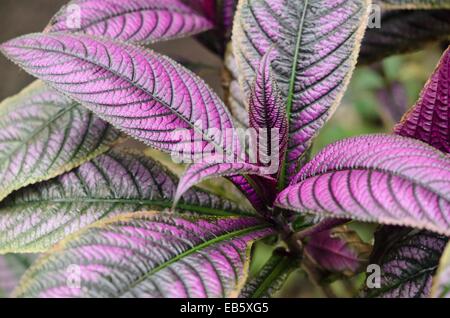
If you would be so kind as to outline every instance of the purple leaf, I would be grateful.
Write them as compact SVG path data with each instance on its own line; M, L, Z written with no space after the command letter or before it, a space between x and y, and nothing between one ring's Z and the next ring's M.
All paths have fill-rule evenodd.
M309 236L305 247L305 251L311 258L316 265L323 270L334 273L338 273L350 276L361 271L368 261L371 249L371 246L363 242L355 232L349 230L344 226L315 233Z
M15 295L19 297L144 297L158 298L185 297L191 298L220 297L237 297L247 276L249 263L250 247L254 241L271 234L271 230L254 218L231 218L199 219L146 212L126 215L99 222L80 232L57 246L26 273ZM71 269L79 273L79 289L67 284L67 272Z
M180 179L176 193L174 203L175 207L180 197L190 188L196 184L208 179L213 178L227 176L246 175L264 176L266 180L265 184L268 189L264 187L253 187L256 188L269 190L273 190L275 186L275 180L269 177L273 172L264 167L248 163L229 163L215 162L213 157L209 163L206 159L203 163L194 164L188 167ZM258 197L265 197L262 193ZM267 204L271 203L269 198ZM239 178L244 178L243 176Z
M46 28L46 32L79 32L91 35L106 37L119 40L145 44L182 37L188 36L202 32L212 28L213 24L205 17L201 15L178 0L92 0L72 0L69 4L63 7Z
M258 140L258 165L266 165L267 159L279 158L280 165L287 145L287 124L286 111L283 100L272 72L271 64L275 56L272 51L268 51L261 60L250 95L249 102L249 118L250 128L256 129Z
M232 155L240 152L232 142L227 143L227 139L234 130L230 115L217 95L196 75L168 58L137 46L82 35L60 34L35 34L18 38L3 44L0 48L5 54L31 74L42 79L58 90L84 105L105 120L126 133L160 150L177 154L182 153L190 159L217 151ZM252 202L254 195L250 192L244 192ZM251 188L248 184L244 185L238 183L242 187Z
M0 253L17 252L39 252L44 251L69 234L102 218L126 212L145 211L150 209L163 210L172 206L178 181L174 176L156 162L142 155L113 151L84 164L72 171L51 180L25 188L13 194L0 204ZM177 207L178 211L209 215L248 215L250 212L240 211L235 204L202 190L192 188L182 196Z
M239 4L235 19L233 34L233 43L239 71L240 81L247 96L249 95L261 58L269 49L273 49L280 57L272 64L274 73L285 101L289 126L289 141L285 163L281 172L280 188L283 188L297 170L299 161L311 144L313 138L331 115L340 102L351 76L359 50L359 45L365 29L368 15L368 1L352 0L325 1L291 0L255 1L243 0Z
M441 257L437 273L433 280L431 295L432 297L441 298L450 298L450 246L448 243Z
M398 241L393 245L388 247L383 257L375 262L381 267L381 288L366 289L364 292L364 297L401 298L427 298L430 294L432 279L438 265L440 257L448 239L430 232L423 231L421 232L413 231Z
M306 165L296 177L293 184L281 193L276 200L276 206L304 213L313 213L331 217L355 219L370 222L408 226L426 229L444 234L450 234L450 157L419 141L404 137L392 135L374 135L362 137L352 138L328 146Z
M444 54L436 70L427 83L421 94L420 98L416 105L407 113L399 124L395 127L395 133L403 136L417 139L427 143L446 153L450 153L450 59L450 48Z
M422 49L432 42L446 41L450 33L450 10L390 10L382 12L380 23L380 27L367 28L362 44L358 61L361 65L377 61L389 56L396 54L412 52Z
M48 179L72 169L106 151L115 144L119 142L119 135L117 131L77 103L60 95L55 91L47 87L41 82L36 82L15 96L7 99L0 104L0 201L13 191L33 183Z
M230 41L234 15L239 0L198 0L194 1L188 0L184 0L185 3L200 12L214 22L214 29L206 33L199 34L197 37L203 45L214 52L220 55L223 55L225 50L225 45Z
M0 46L3 52L32 75L42 79L58 90L84 105L103 118L128 134L137 138L156 148L170 152L178 148L180 143L190 141L195 132L198 136L200 145L197 149L190 147L189 151L202 153L209 145L212 151L217 147L223 149L222 135L217 137L217 142L211 142L212 136L207 130L212 127L221 130L233 127L228 113L217 95L212 92L200 78L168 58L140 47L91 37L84 35L58 34L33 34L12 40ZM185 129L189 134L176 133L181 129Z

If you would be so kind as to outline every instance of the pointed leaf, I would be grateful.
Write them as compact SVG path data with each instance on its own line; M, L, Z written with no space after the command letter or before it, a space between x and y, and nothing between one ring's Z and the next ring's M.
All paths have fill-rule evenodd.
M69 234L101 218L126 212L170 208L176 191L177 179L154 161L147 157L117 152L114 151L86 163L74 170L49 181L21 190L5 200L0 206L0 253L17 252L39 252L45 250ZM236 205L204 191L192 189L182 196L178 205L179 210L202 214L223 215L241 214Z
M366 289L364 295L366 297L401 298L425 298L429 296L432 282L432 278L437 268L440 257L448 239L444 237L425 231L418 232L413 231L391 246L382 259L377 261L381 268L381 288Z
M217 151L232 155L240 153L239 146L231 140L227 142L233 127L230 115L217 95L198 76L166 57L140 47L82 35L58 34L34 34L15 39L3 44L0 48L4 53L30 73L49 82L51 86L81 103L105 120L130 135L160 150L177 154L181 152L190 159L195 159L195 155ZM237 184L257 209L259 204L253 202L255 196L251 187L241 180Z
M365 64L377 61L388 56L396 54L412 52L419 50L423 48L430 43L447 40L450 34L450 10L394 10L382 12L380 23L381 28L368 28L362 43L360 56L358 60L360 64Z
M207 141L199 141L203 147L188 149L193 152L202 151L209 145L213 148L223 146L222 137L218 136L215 142L211 142L211 134L206 131L212 127L221 131L233 127L228 113L220 100L200 78L168 58L140 47L91 37L84 35L58 34L32 34L12 40L2 45L1 49L5 54L31 74L48 82L52 86L90 109L104 119L131 135L161 150L172 151L184 142L191 142L192 135L196 132ZM191 134L175 133L180 129L184 129Z
M264 176L267 180L266 184L271 185L273 190L276 181L269 177L274 172L269 170L269 168L247 163L229 163L215 162L213 157L209 163L206 158L205 162L194 164L188 167L180 179L176 193L174 202L174 206L176 205L179 199L189 188L207 179L227 176L246 175ZM270 186L269 185L267 190L271 191ZM260 195L260 197L264 197L264 195Z
M280 194L276 200L277 206L305 213L311 212L326 216L341 218L350 218L368 222L408 226L426 229L444 234L450 234L450 157L419 141L404 137L392 135L374 135L344 140L327 147L308 163L296 177L295 182Z
M368 17L368 1L352 0L329 1L323 0L278 0L272 1L262 0L254 1L244 0L239 3L233 31L233 42L239 70L240 81L247 95L249 94L261 57L271 48L277 52L279 59L273 63L273 70L286 104L289 127L289 141L285 166L283 167L280 185L281 189L298 168L298 161L309 147L313 138L339 104L353 71Z
M166 0L162 1L156 0L72 0L54 16L45 32L77 32L143 44L148 44L160 41L189 36L211 29L214 25L207 18L201 15L178 0ZM79 13L79 17L74 16Z
M448 244L444 251L439 262L438 272L437 273L433 280L431 296L438 298L450 298L450 245Z
M367 264L371 250L371 246L363 242L357 234L344 226L315 233L309 236L305 247L305 251L319 268L329 272L342 274L350 276L361 271Z
M125 215L97 223L75 235L57 246L48 254L39 260L25 275L19 289L14 293L20 297L237 297L247 275L249 258L249 248L252 242L270 234L271 230L253 218L235 218L197 219L146 212L142 213ZM67 284L67 268L75 268L78 275L79 289Z
M421 9L450 9L450 2L447 0L379 0L380 4L387 9L416 9L414 10Z
M0 201L13 191L30 184L51 178L72 169L106 151L113 145L119 141L119 135L117 131L77 103L60 95L55 91L47 87L41 82L36 82L17 95L4 101L0 105Z
M295 260L282 255L274 254L264 265L255 277L251 278L244 286L239 296L241 298L270 298L278 291L286 281L290 273L294 270Z
M279 157L280 165L287 145L287 122L285 106L277 84L272 72L271 65L275 56L272 51L268 51L262 58L250 93L249 104L249 119L250 127L256 130L258 139L258 165L264 165L268 158L275 160Z
M450 153L450 59L450 48L444 54L436 70L427 83L422 92L419 100L416 104L403 118L401 122L395 127L395 133L403 136L417 139L427 143L436 148L446 153Z

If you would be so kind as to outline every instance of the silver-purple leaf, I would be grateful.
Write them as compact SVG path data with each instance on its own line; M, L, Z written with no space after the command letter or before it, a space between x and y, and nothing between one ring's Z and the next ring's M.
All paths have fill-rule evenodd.
M278 157L281 166L287 144L287 122L285 105L272 71L271 64L276 56L272 51L268 51L262 58L259 65L253 85L250 92L249 103L249 121L250 127L256 130L258 142L258 164L264 166L268 158L274 159ZM260 157L266 157L265 159Z
M0 201L12 192L27 185L51 178L74 168L106 151L113 145L119 141L119 135L117 131L77 103L60 95L54 90L45 86L42 82L35 82L17 95L4 101L0 105Z
M191 144L191 137L201 146L187 148L193 153L203 152L207 149L213 150L217 148L224 149L223 137L208 133L208 129L217 128L219 135L224 130L233 127L229 114L217 95L196 75L168 58L140 47L84 35L60 34L31 34L9 41L1 46L1 50L12 60L18 64L32 75L42 79L58 90L84 105L104 119L133 137L137 138L158 149L170 152L179 149L180 144L187 143ZM187 133L176 133L183 128Z
M145 44L193 35L212 28L213 24L207 17L203 16L179 0L92 0L72 0L53 17L45 32L67 32L71 33L78 32L96 36L106 37L124 41Z
M422 92L419 100L403 118L401 122L395 127L395 133L402 136L414 138L422 141L446 153L450 153L450 57L450 48L444 54L435 71L427 83Z
M2 45L0 50L31 74L42 79L61 92L84 105L105 120L126 133L162 151L183 155L195 160L195 155L217 151L233 155L239 146L228 138L234 127L229 113L219 97L195 74L168 58L141 47L83 35L61 34L32 34L12 40ZM256 207L251 187L241 179L237 184Z
M158 163L143 155L113 151L84 164L72 171L51 180L25 188L13 194L0 204L0 253L17 252L39 252L44 251L69 234L102 218L127 212L142 211L152 209L161 210L172 207L178 180ZM247 215L251 212L241 212L235 204L199 189L191 189L182 196L177 207L179 211L210 215Z
M275 50L279 58L272 64L274 73L286 105L289 128L289 141L285 163L281 172L280 188L283 188L298 169L299 161L312 142L313 138L331 115L340 102L352 74L367 21L368 13L368 1L350 0L327 1L323 0L277 0L273 1L261 0L252 1L244 0L239 3L235 19L233 34L233 44L238 65L241 84L248 97L261 58L270 49Z
M276 206L304 213L312 213L331 217L348 218L377 223L408 226L425 229L443 234L450 234L450 157L423 142L397 135L373 135L343 140L327 147L302 169L289 187L280 194L276 200Z
M445 237L425 231L418 232L414 231L398 240L393 246L388 246L383 257L375 262L381 267L381 288L366 289L364 292L364 297L401 298L426 298L430 296L432 280L438 266L439 260L448 239Z
M249 265L250 248L253 242L273 232L256 219L239 217L200 219L147 212L125 215L99 222L76 234L55 247L52 251L43 257L25 274L20 286L14 293L17 297L144 297L159 298L186 297L190 298L223 297L237 297L246 279ZM79 274L80 289L67 284L67 271L74 268Z

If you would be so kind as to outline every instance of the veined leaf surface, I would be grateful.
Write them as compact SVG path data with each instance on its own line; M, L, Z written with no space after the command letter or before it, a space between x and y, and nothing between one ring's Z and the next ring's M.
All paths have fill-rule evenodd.
M3 44L0 48L5 54L31 74L42 79L61 92L78 101L105 120L126 133L160 150L193 158L197 155L203 155L216 151L234 155L240 152L235 150L240 146L228 137L234 128L231 117L220 99L198 76L166 57L140 47L85 35L59 34L35 34L21 37ZM251 188L243 179L236 183L254 206L258 206Z
M241 84L248 97L261 57L270 49L275 50L279 57L273 64L274 73L285 101L289 127L289 140L285 163L282 170L280 185L281 189L297 170L301 157L309 147L313 138L339 104L353 71L368 17L368 1L352 0L327 1L323 0L277 0L273 1L261 0L252 1L244 0L239 3L235 19L233 34L233 44L238 65Z
M72 169L106 151L120 139L117 131L77 103L60 95L54 90L45 86L42 82L36 82L17 95L7 99L0 104L0 201L13 191L30 184L51 178Z
M388 249L382 259L374 261L381 266L381 288L366 289L363 296L367 297L400 298L427 298L430 294L432 279L438 265L440 257L448 239L445 237L425 231L418 232L414 231L405 236Z
M78 168L59 177L21 190L6 199L0 206L0 253L17 252L37 252L44 251L69 234L104 217L126 212L154 209L162 210L172 206L177 184L176 178L157 163L149 158L141 155L134 155L113 151L84 164ZM179 210L201 214L224 215L240 214L236 205L204 191L193 189L181 196L178 206Z
M77 32L143 44L147 44L155 42L193 35L212 28L213 24L207 17L203 16L178 0L91 0L72 0L55 15L46 29L46 32Z
M95 38L84 35L60 34L31 34L10 41L0 46L3 52L32 75L42 79L61 92L68 95L128 134L137 138L156 148L170 152L184 143L192 144L192 138L200 145L186 149L194 153L224 148L223 136L214 136L207 130L215 127L219 135L225 129L233 127L228 113L217 95L198 77L188 70L166 57L140 47L104 39ZM185 128L186 134L175 132Z
M274 195L273 190L275 187L275 180L269 176L274 173L268 172L268 168L262 167L254 164L246 163L218 163L213 161L195 164L188 167L180 179L175 197L175 205L181 196L191 187L207 179L227 176L246 175L254 175L262 178L256 179L258 183L253 188L261 191L257 197L267 199L266 205L270 205ZM241 179L246 177L240 176Z
M425 229L443 234L450 234L450 157L423 142L401 136L389 135L373 135L347 139L328 146L306 165L296 177L293 184L281 193L275 201L278 206L304 213L313 213L330 217L349 218L376 223L408 226Z
M450 33L450 10L393 10L382 12L380 24L381 28L368 28L362 43L360 55L357 61L361 64L365 64L378 61L388 56L396 54L412 52L419 50L423 48L430 43L448 40Z
M20 297L236 297L242 287L247 275L249 259L249 248L252 242L270 234L271 230L254 218L235 218L199 219L148 212L126 215L99 222L82 231L63 242L42 258L26 273L20 287L14 294ZM69 267L79 273L79 289L67 285L67 273Z
M395 128L395 133L407 137L418 139L446 153L450 153L450 63L450 48L444 54L436 70L427 83L422 92L419 100L413 108L405 115L400 123Z
M258 164L264 166L272 160L278 158L281 167L288 140L286 110L282 97L272 71L271 64L276 56L269 50L262 58L250 93L249 104L249 121L250 127L256 130L258 141Z

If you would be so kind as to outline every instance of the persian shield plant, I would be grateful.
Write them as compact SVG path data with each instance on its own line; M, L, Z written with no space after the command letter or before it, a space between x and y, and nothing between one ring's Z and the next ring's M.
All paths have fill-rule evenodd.
M0 49L11 61L39 80L0 105L0 254L0 275L8 276L8 284L0 285L0 291L18 297L267 297L277 294L293 271L304 271L312 282L332 297L331 282L340 279L348 282L366 272L368 265L377 265L382 274L375 287L368 283L356 294L366 297L450 297L449 252L444 252L450 231L450 50L446 50L415 105L404 116L392 133L358 136L332 143L313 156L311 150L314 139L339 105L357 65L379 60L394 53L415 51L428 42L449 38L449 1L289 0L184 0L73 0L53 17L43 32L25 35L1 44ZM150 48L155 42L191 36L224 60L224 101L184 61L179 62ZM141 148L143 144L189 164L179 178ZM225 176L241 196L229 197L202 181ZM354 225L366 223L379 225L373 240L363 240ZM373 4L381 9L381 29L367 28ZM270 248L270 257L261 264L256 246ZM414 19L419 15L430 27L423 31ZM42 253L36 261L27 254Z

